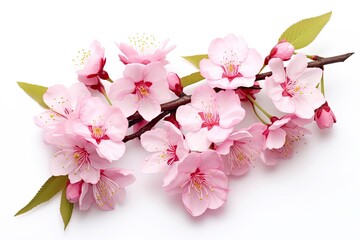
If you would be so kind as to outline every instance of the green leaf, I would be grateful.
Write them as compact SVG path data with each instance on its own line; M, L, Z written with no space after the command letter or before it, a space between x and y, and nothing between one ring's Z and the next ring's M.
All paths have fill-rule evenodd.
M52 176L47 180L34 197L29 203L15 214L15 216L25 213L29 211L35 207L49 200L64 188L66 187L66 185L68 178L67 176Z
M39 85L36 85L23 82L17 82L20 87L21 88L32 98L39 104L43 107L47 109L49 108L45 103L43 100L43 96L44 94L47 90L47 88Z
M181 81L182 86L185 87L200 81L204 79L204 77L199 73L201 72L195 72L195 73L188 75L180 79Z
M199 69L199 64L202 59L207 58L208 58L208 55L206 54L199 54L201 55L185 56L183 58L188 61L198 69Z
M64 226L64 230L65 230L67 226L70 221L72 214L73 210L73 206L74 204L69 202L66 197L66 186L65 186L62 192L61 199L60 208L60 212L63 220Z
M285 39L287 41L293 45L295 49L300 49L310 44L317 36L330 19L332 12L327 13L319 16L306 19L300 21L294 24L287 29L284 32L279 39L279 42Z

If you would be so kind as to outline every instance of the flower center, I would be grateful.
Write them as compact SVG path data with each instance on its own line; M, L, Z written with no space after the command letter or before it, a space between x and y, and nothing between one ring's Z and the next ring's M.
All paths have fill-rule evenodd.
M239 72L239 70L240 62L236 53L232 50L228 51L229 50L226 50L223 55L223 59L221 62L223 68L224 74L223 72L223 77L225 77L229 79L230 81L235 78L241 76L241 75Z
M208 198L209 196L209 189L211 192L215 190L214 189L212 185L206 180L207 175L201 172L199 168L197 168L195 172L191 173L190 176L189 180L182 186L180 187L183 187L188 184L188 194L190 195L192 190L194 190L196 193L199 199L200 200L201 200L205 197L204 196Z
M256 159L256 157L259 153L260 152L258 148L254 147L249 144L245 142L235 141L233 146L230 147L230 151L228 157L228 161L231 168L231 169L238 168L242 167L246 165L254 167L254 163Z
M142 55L151 54L155 52L155 50L159 48L160 44L160 42L156 41L155 37L153 35L149 35L144 33L140 34L138 32L135 36L129 37L130 45L134 47L138 52L138 53Z
M84 51L86 50L82 49L78 51L78 56L77 54L76 58L72 59L73 62L75 66L81 67L84 66L84 65L86 61L91 55L91 54L90 50Z
M139 82L136 82L135 85L135 89L133 93L133 94L137 94L138 98L140 99L146 97L150 94L150 88L152 85L152 83L150 82L144 82L143 80Z
M298 80L292 80L288 78L287 79L287 80L279 85L283 88L282 96L285 96L292 97L295 95L302 95L306 89L308 84L304 85L301 84L303 83L296 81Z
M101 126L88 126L89 129L91 133L93 139L94 138L98 144L102 141L100 140L108 140L109 138L106 134L106 129Z
M113 196L117 193L120 188L120 187L116 182L109 178L103 175L101 175L99 182L93 186L93 190L95 198L95 201L98 206L102 206L106 204L111 205L109 206L113 207L114 201L112 200Z
M200 112L198 113L201 118L203 122L201 127L207 127L209 131L214 126L218 126L219 124L220 119L219 115L216 111L214 112Z
M78 166L76 170L74 171L75 173L76 174L83 165L86 164L88 165L88 169L89 167L90 162L89 159L89 155L90 155L85 149L78 146L75 146L73 155L74 163Z

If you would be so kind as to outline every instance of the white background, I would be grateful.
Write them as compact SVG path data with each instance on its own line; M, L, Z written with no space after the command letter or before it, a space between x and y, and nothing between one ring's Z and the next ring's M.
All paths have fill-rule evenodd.
M1 168L0 177L0 239L83 239L224 239L228 238L237 239L360 239L359 223L360 211L359 105L360 101L359 56L359 14L352 0L334 1L232 1L228 0L210 1L107 1L20 1L15 0L0 2L0 107ZM59 207L59 196L21 217L12 216L30 200L49 175L48 166L52 151L42 142L41 131L33 124L33 116L43 110L17 86L16 81L23 81L48 86L61 83L68 86L77 81L72 61L79 49L88 47L92 40L98 39L106 49L107 68L112 78L120 77L122 68L117 57L118 51L114 43L128 40L127 36L140 32L153 33L161 38L168 38L178 47L169 55L174 64L170 66L181 75L188 74L195 70L181 61L180 56L205 53L211 40L232 33L243 36L250 47L257 48L264 58L284 29L298 20L326 13L332 9L333 17L318 38L302 52L330 56L350 52L357 52L346 62L325 67L326 96L337 117L338 122L331 131L320 131L312 124L313 135L306 137L306 145L302 146L293 159L281 162L276 168L267 168L259 164L247 176L231 179L228 203L220 210L210 211L198 218L192 218L183 207L178 197L172 197L163 192L161 175L145 175L139 170L146 154L136 141L128 143L126 155L118 162L118 166L134 169L137 181L127 189L128 196L124 205L118 205L115 211L103 212L95 209L85 212L75 210L67 231L63 231Z

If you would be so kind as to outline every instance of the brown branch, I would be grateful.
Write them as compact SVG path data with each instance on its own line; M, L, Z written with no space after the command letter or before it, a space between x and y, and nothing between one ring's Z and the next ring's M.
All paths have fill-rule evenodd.
M125 136L125 139L124 137L123 142L127 142L128 141L139 137L145 132L150 130L163 118L171 112L169 111L163 111L163 112L158 115L158 116L153 119L138 131L132 134Z
M355 53L348 53L344 54L325 58L317 56L316 60L308 63L308 67L315 68L313 67L319 68L323 68L323 66L334 63L343 62ZM191 95L182 94L182 96L175 100L162 104L161 105L161 109L163 113L167 113L163 116L165 116L171 111L175 111L179 106L187 104L191 102ZM138 112L128 117L129 127L143 120L140 114ZM256 81L263 80L265 79L265 77L271 76L272 72L259 73L261 74L256 75ZM140 136L144 132L143 130L147 125L145 127L139 130L140 134L135 133L131 135L125 137L126 141L134 138L139 136L137 136L130 138L131 136L135 134ZM162 120L157 118L161 115L160 115L147 124L154 123L151 127L146 130L150 130L157 122ZM158 119L155 123L153 121L156 119Z

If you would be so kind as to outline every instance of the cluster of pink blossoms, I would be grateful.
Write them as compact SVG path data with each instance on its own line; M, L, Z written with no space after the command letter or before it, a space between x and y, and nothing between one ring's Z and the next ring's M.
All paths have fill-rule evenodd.
M283 40L273 48L265 59L253 48L249 48L242 38L230 34L223 38L217 38L210 43L208 57L200 61L200 72L206 81L194 90L191 97L191 103L174 108L161 124L141 134L140 141L145 150L151 153L144 161L143 172L148 173L164 172L163 187L166 192L180 194L186 210L193 216L199 216L208 209L216 209L224 205L228 196L230 175L240 176L248 172L258 159L267 165L276 165L279 160L290 158L294 153L296 146L309 131L305 126L315 120L320 128L331 128L336 119L318 86L322 77L322 70L318 68L307 68L308 58L302 53L294 54L294 46ZM122 202L125 197L125 188L136 180L131 170L112 168L112 162L120 159L125 153L125 135L130 132L130 125L134 125L132 131L142 130L164 111L161 104L186 96L178 76L174 73L167 70L166 56L174 47L167 47L168 42L158 43L152 38L139 35L130 40L131 45L123 43L117 45L122 53L118 55L125 68L122 77L113 82L104 68L106 63L104 49L96 40L91 46L89 52L84 51L79 63L83 68L77 72L79 82L68 88L61 85L50 86L42 98L50 109L35 117L36 124L45 130L44 141L58 148L50 164L51 175L69 175L66 195L69 202L78 204L80 210L86 210L93 204L103 210L113 210L116 202ZM267 64L273 74L265 79L264 88L269 98L283 116L274 116L264 112L269 117L268 121L261 120L247 127L242 127L243 120L246 116L243 102L248 102L255 109L258 105L255 100L262 87L255 77ZM129 119L137 113L144 122L136 121L129 125ZM289 61L285 69L284 61ZM98 95L96 90L105 96ZM105 85L102 80L108 81Z

